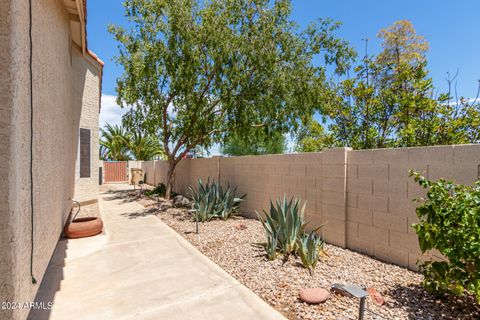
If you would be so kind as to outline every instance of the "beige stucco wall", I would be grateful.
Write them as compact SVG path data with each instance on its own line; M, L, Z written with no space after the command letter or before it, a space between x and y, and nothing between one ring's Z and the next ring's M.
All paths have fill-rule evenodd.
M71 46L68 15L60 1L54 0L33 1L33 95L34 103L33 178L34 182L33 249L33 272L38 284L32 284L30 273L31 228L29 159L30 155L30 115L28 13L28 1L24 0L0 1L0 68L1 72L0 83L0 172L1 176L0 223L1 230L0 281L0 301L32 302L60 235L71 205L70 199L75 195L75 165L78 147L78 129L81 122L86 123L95 129L94 112L87 116L86 108L95 109L98 117L98 74L78 61L83 58L76 52L77 48ZM26 319L29 309L0 310L0 319ZM97 167L95 152L98 148L92 143L92 166ZM86 79L87 85L80 98L82 79ZM98 129L92 131L92 136L98 133Z
M75 188L74 197L78 202L86 201L97 198L98 193L99 155L99 93L99 69L82 55L79 48L75 47L72 51L72 71L73 105L77 108L81 108L80 119L77 132L77 137L80 128L90 129L91 138L91 151L90 174L90 178L80 178L80 166L78 152L77 153L75 171ZM77 140L77 150L79 144Z
M416 270L417 259L434 258L442 258L435 253L421 255L416 234L411 227L417 220L413 199L426 193L408 175L409 168L419 171L431 179L445 178L464 184L471 184L480 177L480 145L450 146L386 149L354 151L348 148L328 150L318 153L254 156L182 160L177 168L175 176L175 192L186 193L189 185L196 186L198 177L205 180L209 177L238 187L238 194L248 193L247 200L242 204L241 211L250 216L255 216L254 212L269 208L269 200L285 195L298 197L306 201L306 218L311 222L311 226L325 224L321 232L327 242L362 252L380 259ZM167 166L166 161L156 161L142 167L157 171L155 184L165 182Z

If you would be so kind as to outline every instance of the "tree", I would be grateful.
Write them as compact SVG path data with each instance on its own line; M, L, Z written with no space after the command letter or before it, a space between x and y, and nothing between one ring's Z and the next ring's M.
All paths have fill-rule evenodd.
M319 152L325 149L331 148L337 146L334 140L334 136L330 133L325 132L325 129L323 125L314 119L313 118L308 120L306 124L300 129L296 137L296 143L295 150L298 152Z
M127 143L128 148L134 159L147 161L152 160L157 157L163 158L164 154L161 144L155 136L148 134L143 134L140 132L135 132L130 134L128 138Z
M246 135L234 135L230 137L222 147L222 153L231 156L253 155L270 154L277 154L284 153L286 148L286 140L284 135L279 130L272 133L268 133L262 128L256 128Z
M118 103L122 106L129 105L134 106L124 119L128 125L139 126L153 133L160 133L165 154L169 163L167 175L167 196L171 194L175 169L183 157L197 146L209 147L214 143L224 141L228 135L248 132L252 126L265 126L281 132L297 128L299 116L313 112L314 107L319 105L326 87L325 64L335 64L337 73L345 72L354 53L345 42L335 38L333 34L339 25L329 20L310 25L304 32L300 32L297 25L290 20L291 0L278 0L273 2L266 0L208 0L204 1L186 0L126 0L124 4L127 18L132 26L129 30L111 25L109 29L119 43L119 55L116 60L124 68L124 73L117 81ZM311 59L322 52L324 65L314 66Z
M383 50L377 57L377 63L384 65L392 65L399 66L403 64L416 65L425 62L426 58L425 54L429 48L429 43L421 36L417 35L413 25L409 20L398 20L390 27L380 30L377 37L383 40L382 44Z
M105 128L100 128L101 135L100 144L100 156L102 160L126 161L131 159L128 147L129 141L128 143L129 137L124 127L118 125L114 125L106 124Z
M451 92L441 95L437 100L434 96L434 86L426 67L426 51L429 45L423 38L417 35L412 25L407 21L395 22L392 27L382 30L378 35L385 40L382 45L383 51L376 57L367 54L355 68L355 76L342 81L336 86L335 94L331 96L328 113L329 133L333 140L333 145L349 146L358 149L435 145L478 142L480 134L480 122L479 105L464 99L451 104ZM324 143L325 135L319 134L319 146ZM312 131L307 127L306 132Z
M101 133L100 146L100 156L102 160L106 160L125 161L133 159L138 160L151 160L157 157L163 157L163 149L157 138L152 135L139 132L129 132L128 129L121 125L114 125L106 124L105 127L100 129Z

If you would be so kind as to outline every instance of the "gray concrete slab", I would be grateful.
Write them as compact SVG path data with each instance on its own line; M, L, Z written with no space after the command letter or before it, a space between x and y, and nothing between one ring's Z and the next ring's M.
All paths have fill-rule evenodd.
M53 309L32 311L29 318L34 320L51 319L55 320L126 319L285 319L282 315L224 271L156 217L145 212L144 208L136 202L127 200L117 191L131 187L125 185L111 185L112 191L107 191L101 194L99 204L105 227L102 235L89 238L70 240L62 239L59 243L40 288L36 301L41 302L53 301Z

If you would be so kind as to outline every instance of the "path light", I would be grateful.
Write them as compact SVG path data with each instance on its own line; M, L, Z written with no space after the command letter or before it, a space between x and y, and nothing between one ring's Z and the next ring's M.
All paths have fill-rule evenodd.
M360 300L359 313L358 318L359 320L363 320L364 316L365 309L365 305L366 297L368 296L368 292L363 288L359 286L351 284L334 284L331 286L331 290L337 293L357 298L361 299Z
M198 210L194 209L187 210L189 211L187 212L191 213L195 214L195 226L196 230L195 233L197 234L199 233L198 220Z

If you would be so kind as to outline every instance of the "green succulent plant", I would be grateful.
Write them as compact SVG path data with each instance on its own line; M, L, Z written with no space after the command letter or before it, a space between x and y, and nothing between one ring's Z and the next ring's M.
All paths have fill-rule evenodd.
M296 252L298 244L297 243L297 238L304 233L304 230L307 224L304 221L304 214L305 204L300 208L300 201L296 199L287 200L286 196L281 200L277 199L276 204L270 203L270 211L267 213L264 209L263 211L265 218L257 212L257 215L265 230L267 237L267 245L271 245L272 240L276 239L277 244L276 246L278 251L283 254L288 255Z
M200 178L198 181L198 186L197 190L189 186L189 192L193 200L192 205L192 211L195 215L195 219L199 222L208 221L215 218L226 220L237 213L241 202L245 200L246 194L240 197L235 196L237 188L236 187L232 189L228 183L225 191L221 184L213 180L211 184L209 178L205 185Z
M315 269L320 257L324 251L324 241L316 233L317 230L313 230L308 234L303 234L297 239L298 243L298 254L301 260L304 267L308 269L311 274L313 269Z
M273 260L280 254L287 256L291 254L299 255L304 266L311 271L316 265L320 256L323 251L323 241L316 233L321 227L321 226L311 231L310 234L305 233L305 228L309 222L305 222L304 214L306 202L303 206L300 206L300 200L292 197L289 201L284 195L283 199L277 199L275 203L270 202L270 208L269 212L263 211L263 215L257 214L258 218L261 222L266 234L266 243L261 244L265 249L268 259Z

